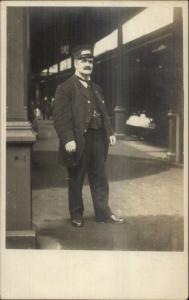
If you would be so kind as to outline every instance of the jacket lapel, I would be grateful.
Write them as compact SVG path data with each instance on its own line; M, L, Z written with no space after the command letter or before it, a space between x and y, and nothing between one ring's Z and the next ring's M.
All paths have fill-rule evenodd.
M73 79L75 84L78 88L83 96L88 99L90 99L90 96L87 90L88 89L83 86L82 85L79 81L77 77L74 75L73 74Z
M96 97L96 101L99 108L103 113L105 109L104 103L104 99L98 90L95 84L95 83L92 82L92 85L93 91ZM90 95L85 87L81 86L82 85L79 81L77 77L74 75L72 76L74 83L80 91L82 95L83 96L88 99L90 99Z

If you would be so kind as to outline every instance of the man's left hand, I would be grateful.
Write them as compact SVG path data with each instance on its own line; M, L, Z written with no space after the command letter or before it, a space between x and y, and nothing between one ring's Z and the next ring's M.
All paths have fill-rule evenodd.
M110 143L110 145L115 145L116 143L116 137L117 136L113 135L109 137Z

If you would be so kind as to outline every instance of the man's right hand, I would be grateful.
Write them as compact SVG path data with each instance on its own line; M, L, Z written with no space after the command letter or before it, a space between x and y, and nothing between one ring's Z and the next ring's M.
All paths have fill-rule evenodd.
M73 141L71 141L65 144L65 148L67 152L71 153L76 151L76 143L74 139Z

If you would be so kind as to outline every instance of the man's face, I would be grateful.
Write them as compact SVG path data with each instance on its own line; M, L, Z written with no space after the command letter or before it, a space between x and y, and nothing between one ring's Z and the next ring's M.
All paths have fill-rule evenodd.
M90 75L92 73L93 67L93 58L83 58L81 59L75 59L74 64L76 70L82 75Z

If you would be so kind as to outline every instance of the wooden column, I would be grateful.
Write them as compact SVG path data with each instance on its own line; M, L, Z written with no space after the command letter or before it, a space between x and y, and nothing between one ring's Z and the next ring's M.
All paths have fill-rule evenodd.
M117 52L118 50L117 59L117 66L116 70L117 78L117 92L116 107L114 108L115 120L115 133L118 139L124 139L125 137L125 112L123 94L123 84L124 80L123 75L123 69L122 71L123 66L123 62L122 43L122 23L118 28L118 47Z
M7 188L6 211L7 248L35 248L36 244L36 231L32 223L31 181L30 159L31 147L35 140L35 136L32 131L31 125L28 119L28 87L29 65L29 17L27 8L19 7L9 7L7 13Z

